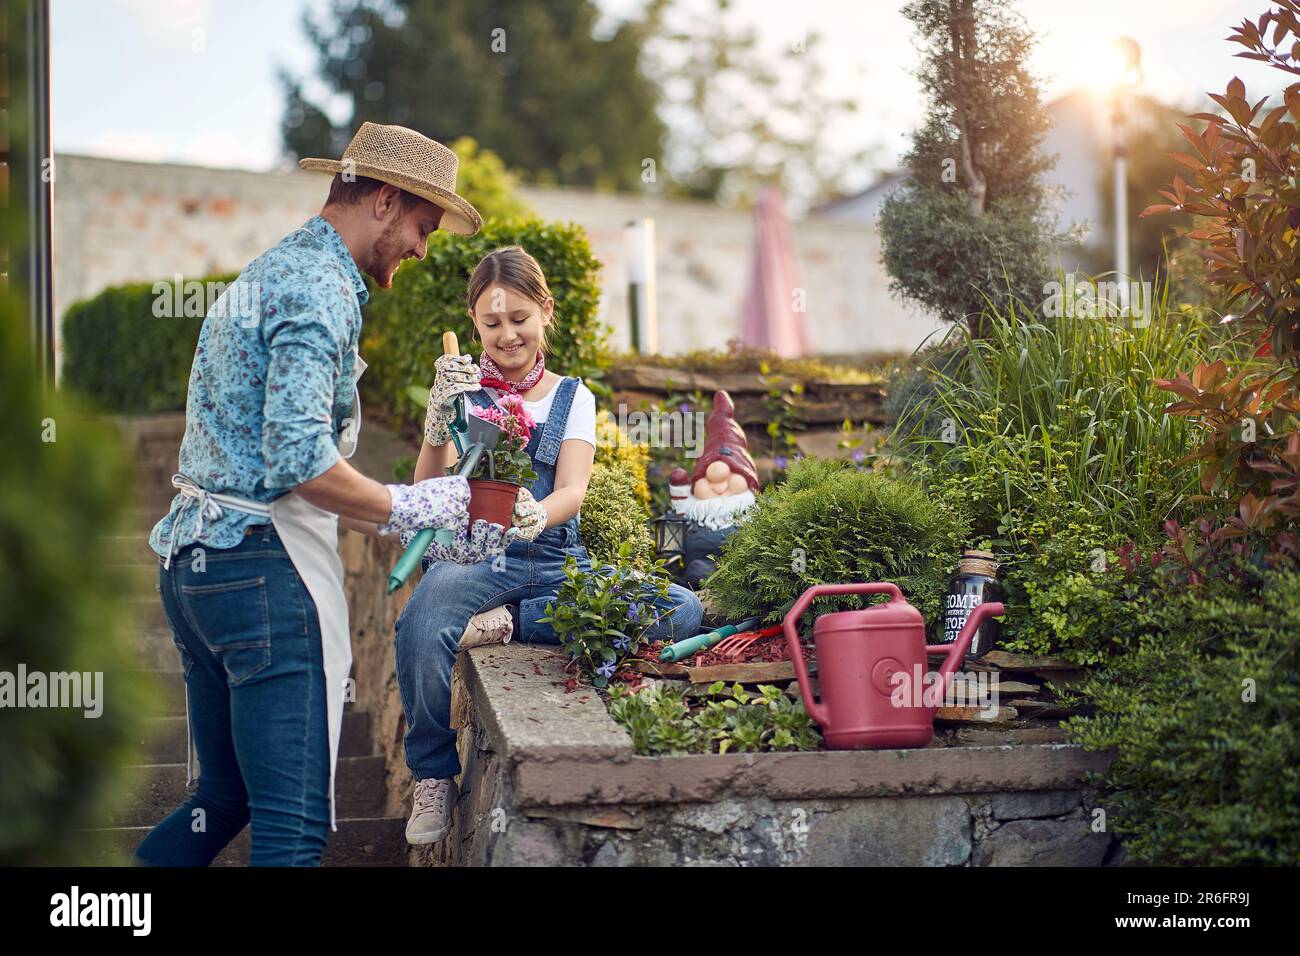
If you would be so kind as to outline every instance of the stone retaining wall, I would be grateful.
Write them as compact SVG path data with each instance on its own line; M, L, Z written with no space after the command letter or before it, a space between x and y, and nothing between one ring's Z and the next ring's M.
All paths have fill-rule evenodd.
M1119 849L1108 833L1093 831L1093 815L1082 777L1106 766L1107 758L1050 737L987 732L974 746L943 733L929 749L640 757L590 687L567 692L563 656L553 647L511 645L476 648L461 654L454 673L452 715L463 769L452 834L440 845L411 851L414 865L1098 865L1115 862ZM351 603L358 704L372 714L376 745L388 762L389 812L408 812L411 785L402 750L403 719L394 671L392 626L411 586L389 598L383 581L398 553L397 546L346 532L341 543Z

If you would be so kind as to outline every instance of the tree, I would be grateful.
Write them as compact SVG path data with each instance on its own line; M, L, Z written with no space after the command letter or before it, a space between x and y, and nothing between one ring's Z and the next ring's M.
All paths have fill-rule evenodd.
M730 16L731 0L714 0L712 16L701 16L700 4L689 0L651 0L643 17L647 45L646 69L662 90L661 112L667 124L666 192L739 203L750 202L763 184L779 185L795 209L834 197L840 191L844 171L865 164L864 150L848 153L833 146L827 134L856 113L855 101L826 94L816 34L792 37L779 58L759 48L755 28L736 24Z
M398 0L335 0L328 16L318 21L305 14L304 27L320 58L319 75L329 89L350 102L350 116L338 125L305 93L301 79L282 76L288 98L281 129L286 148L295 155L338 155L363 121L403 124L445 143L470 135L535 182L619 188L639 184L644 160L659 155L664 129L657 113L658 93L640 69L641 28L634 22L622 23L605 38L595 37L599 12L592 0L550 0L545 4L519 0L449 0L435 4Z
M1058 238L1043 176L1055 163L1038 149L1049 122L1035 81L1026 64L1035 38L1005 0L911 0L902 12L915 23L923 63L917 75L930 107L905 160L909 180L886 200L880 216L883 256L893 292L950 321L966 320L977 335L987 296L996 306L1002 298L1016 298L1033 308L1044 298L1050 247Z

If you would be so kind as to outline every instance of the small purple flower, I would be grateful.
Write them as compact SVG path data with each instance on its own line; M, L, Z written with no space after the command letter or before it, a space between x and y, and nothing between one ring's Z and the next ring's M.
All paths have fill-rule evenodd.
M866 455L865 450L861 448L856 448L852 453L852 459L854 463L860 466L864 462Z
M778 470L785 470L788 466L788 460L786 456L779 455L774 458L774 467Z
M629 639L626 637L620 637L613 640L612 645L616 650L623 651L627 651L629 644Z
M679 411L684 414L689 413L691 409L691 405L685 402L681 402L678 407Z
M638 602L631 602L628 607L628 615L631 621L636 621L640 620L642 605Z
M608 680L612 677L615 671L615 664L612 662L608 662L597 667L596 672L601 676Z

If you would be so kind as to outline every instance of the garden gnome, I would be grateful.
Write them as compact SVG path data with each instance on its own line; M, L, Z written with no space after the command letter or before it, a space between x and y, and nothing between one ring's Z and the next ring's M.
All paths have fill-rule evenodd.
M743 520L759 488L755 464L747 449L747 441L742 428L736 421L734 404L726 391L720 390L714 394L712 410L706 421L704 448L691 473L679 468L670 475L669 491L673 509L687 518L684 580L694 588L716 568L715 557L722 544Z

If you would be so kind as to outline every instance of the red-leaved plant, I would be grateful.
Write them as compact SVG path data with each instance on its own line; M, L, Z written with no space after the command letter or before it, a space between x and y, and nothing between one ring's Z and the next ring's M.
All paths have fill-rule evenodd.
M1234 500L1236 515L1214 531L1222 540L1291 523L1300 513L1300 243L1300 81L1290 83L1283 92L1283 103L1260 115L1268 97L1249 103L1243 81L1234 77L1223 94L1208 94L1227 114L1196 113L1192 118L1206 123L1201 131L1179 125L1194 152L1170 155L1193 172L1190 182L1176 175L1169 191L1160 192L1170 203L1148 206L1142 216L1173 211L1191 213L1200 218L1188 237L1201 241L1207 281L1225 292L1234 315L1225 316L1254 346L1253 359L1235 370L1220 360L1157 383L1180 397L1166 412L1195 419L1205 426L1203 442L1185 461L1198 461L1204 495ZM1236 56L1267 62L1285 73L1300 77L1300 1L1278 0L1278 9L1270 9L1256 21L1244 20L1228 39L1247 49Z

